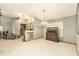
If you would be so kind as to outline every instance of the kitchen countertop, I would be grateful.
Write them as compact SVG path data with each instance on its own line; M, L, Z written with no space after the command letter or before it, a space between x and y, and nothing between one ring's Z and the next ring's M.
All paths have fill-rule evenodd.
M33 32L33 30L25 30L25 32Z

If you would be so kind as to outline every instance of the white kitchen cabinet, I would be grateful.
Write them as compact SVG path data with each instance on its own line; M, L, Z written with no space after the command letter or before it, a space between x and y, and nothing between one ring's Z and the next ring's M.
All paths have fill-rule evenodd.
M25 33L25 41L28 41L33 39L33 31L31 30L26 30Z

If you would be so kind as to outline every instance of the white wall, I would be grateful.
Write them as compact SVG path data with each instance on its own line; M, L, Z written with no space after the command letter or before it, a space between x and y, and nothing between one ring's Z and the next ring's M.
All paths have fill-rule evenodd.
M3 31L4 31L8 30L9 34L9 36L12 32L12 25L11 18L4 16L1 18L1 22L3 27Z
M63 41L69 42L72 43L76 43L76 18L74 17L70 17L65 19L64 20L64 37Z
M12 22L12 33L18 35L20 35L20 24L26 24L26 19L21 19L23 18L19 19L13 19Z
M49 23L62 22L63 22L63 37L65 37L61 40L63 41L71 43L76 43L76 16L74 15L72 16L71 16L60 18L53 20L47 22ZM60 24L59 26L61 26Z
M13 20L12 23L12 33L18 35L20 35L20 24L19 20Z
M38 19L36 18L35 17L34 26L34 38L39 38L43 37L43 28L40 23L42 22Z
M43 25L43 38L46 39L46 33L47 25Z
M39 38L43 37L42 26L35 26L34 29L34 38Z

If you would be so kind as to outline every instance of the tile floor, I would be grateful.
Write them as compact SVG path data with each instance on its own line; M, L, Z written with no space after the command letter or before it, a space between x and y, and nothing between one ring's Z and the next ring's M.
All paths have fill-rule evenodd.
M76 56L77 55L76 50L76 45L74 45L66 43L60 42L58 43L46 40L42 38L38 39L36 39L31 41L25 42L24 43L21 39L11 40L6 40L0 39L0 56Z

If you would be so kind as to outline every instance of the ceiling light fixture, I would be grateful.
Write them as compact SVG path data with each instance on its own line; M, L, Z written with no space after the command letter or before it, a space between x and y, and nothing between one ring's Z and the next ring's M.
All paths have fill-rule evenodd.
M43 10L43 18L41 24L43 25L47 25L47 22L45 18L45 10Z

